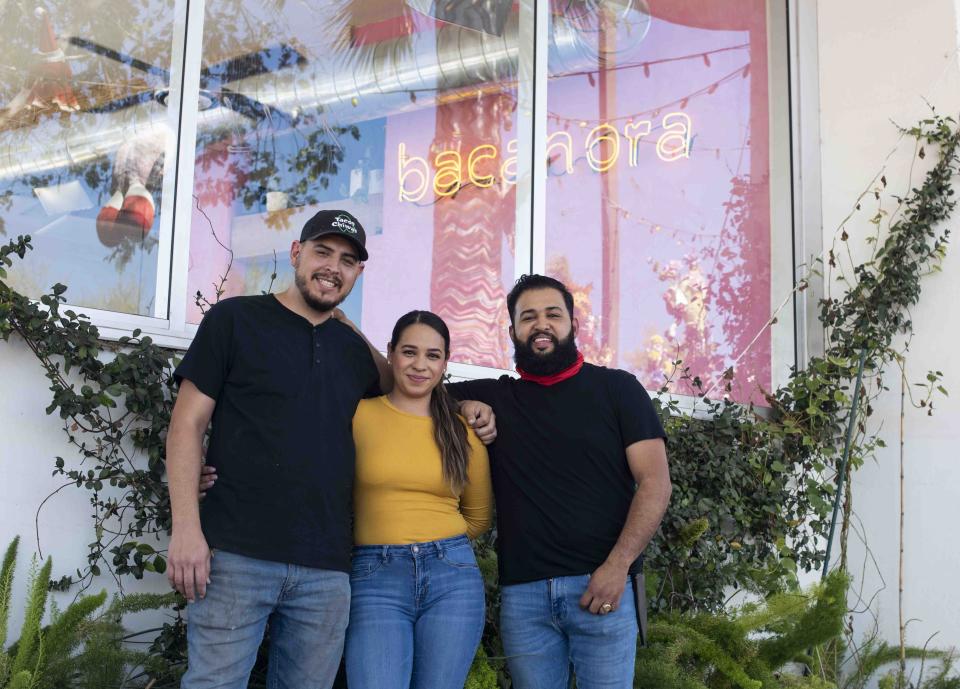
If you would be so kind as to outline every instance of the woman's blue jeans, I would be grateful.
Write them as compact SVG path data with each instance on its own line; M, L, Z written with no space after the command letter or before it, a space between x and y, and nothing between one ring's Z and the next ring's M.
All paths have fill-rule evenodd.
M345 653L349 689L458 689L463 687L483 631L485 615L484 585L469 540L463 536L436 541L406 545L357 546L354 550L351 578L352 598Z

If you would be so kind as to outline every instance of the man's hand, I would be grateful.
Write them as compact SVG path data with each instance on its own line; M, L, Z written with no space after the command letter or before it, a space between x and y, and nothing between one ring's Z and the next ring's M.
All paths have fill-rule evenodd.
M372 344L363 333L346 315L340 308L334 308L331 314L331 318L340 321L354 330L356 334L360 336L368 346L378 371L380 392L385 395L390 392L394 385L394 381L392 369L384 356Z
M200 528L192 528L178 529L174 528L168 551L168 564L167 575L171 585L192 603L198 595L202 599L206 592L206 587L209 582L210 562L212 554Z
M200 475L203 438L217 401L202 392L188 379L183 379L174 407L167 437L167 470L173 528L168 554L168 578L172 586L190 601L205 595L210 569L211 554L201 528L197 495L197 485Z
M588 587L580 601L581 607L595 614L604 614L616 609L620 602L625 586L630 565L643 551L659 525L670 498L671 486L664 441L658 438L634 442L626 448L626 459L637 486L624 526L616 543L604 563L593 573ZM604 604L609 604L610 608L604 609Z
M492 407L482 402L473 400L465 400L460 403L460 414L466 419L468 424L474 431L484 445L490 445L497 437L495 417Z
M208 490L213 487L218 478L215 467L208 465L203 465L201 468L201 473L198 486L199 492L199 499L203 499L205 497Z
M579 602L581 607L593 614L605 614L618 608L624 591L628 575L629 566L625 567L608 561L593 572L586 590ZM604 604L608 604L612 607L604 608Z

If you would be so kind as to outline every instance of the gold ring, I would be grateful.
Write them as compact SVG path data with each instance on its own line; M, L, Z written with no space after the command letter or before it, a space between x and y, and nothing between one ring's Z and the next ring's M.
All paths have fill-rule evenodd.
M609 602L604 602L600 607L600 612L603 614L607 614L613 610L613 605Z

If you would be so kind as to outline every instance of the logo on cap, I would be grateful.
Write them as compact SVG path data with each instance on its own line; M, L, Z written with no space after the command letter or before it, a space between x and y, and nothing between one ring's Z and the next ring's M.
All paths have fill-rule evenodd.
M337 215L331 223L331 227L346 233L357 235L358 231L354 222L350 217L343 215Z

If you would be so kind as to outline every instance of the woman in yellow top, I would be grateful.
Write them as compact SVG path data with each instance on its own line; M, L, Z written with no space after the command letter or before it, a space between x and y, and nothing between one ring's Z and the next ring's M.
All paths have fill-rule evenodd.
M450 335L444 321L429 311L413 311L397 320L387 352L396 383L389 395L361 401L352 422L356 453L354 547L351 580L351 610L345 652L349 689L461 689L483 632L485 611L482 579L469 540L488 529L493 511L487 451L457 412L457 406L442 385L449 354Z
M352 421L357 463L354 490L354 544L351 578L351 612L344 645L349 689L462 689L482 634L485 617L484 585L469 540L489 529L492 513L492 497L487 450L457 412L457 406L442 384L449 356L450 335L444 320L429 311L411 311L397 320L387 351L395 382L390 394L361 401ZM215 467L205 466L200 481L201 495L215 483Z

